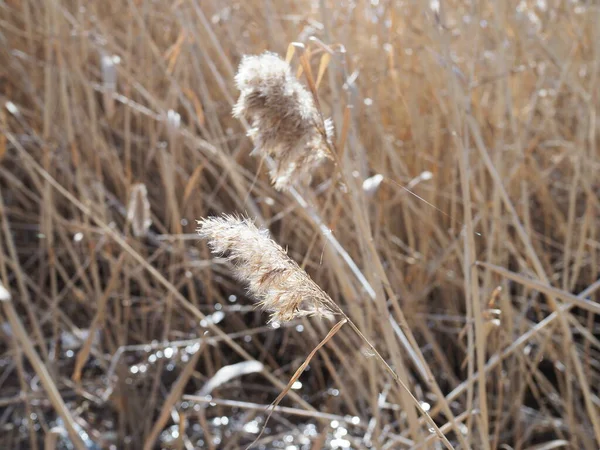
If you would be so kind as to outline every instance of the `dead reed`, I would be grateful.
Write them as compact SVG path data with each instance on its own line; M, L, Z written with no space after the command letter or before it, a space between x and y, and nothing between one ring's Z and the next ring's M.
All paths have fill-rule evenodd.
M271 173L272 182L277 190L284 190L296 182L310 177L311 173L322 161L330 156L330 147L333 134L333 122L329 119L324 120L320 112L316 107L311 93L292 74L290 65L274 53L267 52L260 55L244 55L235 78L236 85L240 92L239 98L233 109L234 117L247 120L251 127L248 132L255 145L254 153L260 156L271 156L275 162Z
M257 443L258 447L409 449L441 446L415 402L382 365L377 351L455 448L493 449L577 448L595 450L600 446L600 354L597 306L600 286L599 186L598 7L594 2L523 1L493 2L446 1L298 2L217 1L43 2L6 0L0 6L0 281L12 298L0 317L0 448L60 448L82 436L102 448L242 448L255 440L264 423L266 406L281 392L286 394ZM240 279L198 242L194 219L225 213L252 217L342 310L373 348L346 321L328 341L331 323L302 315L266 325ZM322 164L310 188L298 185L327 157L334 156L338 177L327 177L330 165ZM265 49L283 56L290 41L302 42L305 51L286 62ZM336 123L335 155L329 153L328 117ZM300 312L314 312L319 304L295 296ZM129 207L135 184L142 183L148 192ZM268 158L281 162L269 176L260 164ZM138 222L143 239L131 231L134 215ZM272 76L266 85L255 77L261 72ZM152 224L147 222L143 197L148 201ZM308 370L295 373L309 354ZM239 65L250 70L236 80Z
M127 219L131 224L134 236L141 237L146 235L152 223L150 212L150 205L146 185L139 183L132 186L127 212Z
M422 408L417 399L413 397L408 388L370 342L345 313L310 278L307 273L288 257L284 249L271 239L267 229L258 229L250 219L226 215L199 220L198 234L207 240L213 253L223 256L233 265L234 272L240 281L249 284L249 294L258 298L262 307L271 313L271 317L275 320L287 321L304 316L315 316L331 318L333 312L343 316L343 320L334 326L324 340L315 348L296 372L285 390L277 397L272 406L277 406L308 365L315 353L347 322L364 342L373 352L400 385L413 399L417 407L428 420L435 431L449 449L453 447L428 414Z
M331 318L335 307L332 301L296 262L290 259L284 249L271 239L267 229L258 229L250 219L225 215L221 217L212 217L198 221L198 234L207 240L213 253L223 256L233 267L236 277L248 286L249 294L258 300L261 307L271 313L271 320L285 322L304 316L314 316Z

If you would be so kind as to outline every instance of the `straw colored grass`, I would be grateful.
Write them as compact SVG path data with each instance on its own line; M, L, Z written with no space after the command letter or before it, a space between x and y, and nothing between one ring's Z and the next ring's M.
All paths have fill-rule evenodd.
M600 172L598 70L600 9L593 2L523 1L489 2L431 1L311 2L163 1L94 2L10 0L0 4L0 279L5 299L0 317L0 448L59 448L69 439L78 448L94 443L101 448L243 448L256 440L270 410L271 418L253 448L443 448L438 429L454 449L599 448L600 442L600 333L598 314L600 280ZM233 262L245 275L237 278L230 267L231 247L215 256L195 231L196 219L226 215L249 217L279 248L257 243L253 251L257 261L268 257L269 248L305 274L297 290L280 284L296 303L284 320L270 324L254 304L274 293L266 288L256 299L246 289L257 268L238 258ZM351 322L329 334L333 323L295 311L313 311L305 289L311 281ZM215 374L246 361L262 369L240 372L215 386ZM252 76L265 60L270 57L271 84L261 85Z

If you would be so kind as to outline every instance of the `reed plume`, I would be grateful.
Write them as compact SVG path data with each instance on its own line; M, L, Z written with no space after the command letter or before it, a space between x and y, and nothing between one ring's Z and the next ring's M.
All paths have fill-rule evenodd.
M258 229L250 219L225 214L220 217L210 217L198 221L197 233L203 238L207 240L212 252L222 256L233 265L235 275L238 279L247 283L249 292L259 300L259 305L271 313L271 321L288 321L298 317L310 315L332 319L334 313L342 316L342 320L335 325L326 338L309 356L303 365L298 369L288 387L280 394L274 404L278 403L289 390L291 384L302 372L316 351L346 323L348 324L370 349L396 381L410 396L418 410L426 417L432 428L449 449L453 447L433 420L422 407L406 385L355 324L308 275L298 264L289 257L284 249L270 238L268 229Z
M235 79L236 85L240 91L240 96L233 110L234 117L247 120L251 126L248 133L255 145L254 155L269 156L274 159L274 166L270 173L272 182L277 190L285 190L298 181L309 178L312 171L322 162L330 156L329 150L333 133L333 124L330 119L324 120L315 105L312 94L292 74L289 64L273 53L267 52L260 55L243 57Z
M141 183L137 183L132 186L129 201L127 212L127 219L131 224L134 236L139 237L147 236L146 235L152 223L150 209L150 203L148 199L148 193L145 184Z
M271 313L271 321L288 321L298 317L310 315L331 318L336 307L329 297L309 276L298 264L289 257L286 251L271 238L267 229L257 227L250 219L227 215L220 217L210 217L198 221L197 233L203 238L207 239L211 252L222 256L232 265L235 276L240 280L247 283L249 293L258 300L261 307Z

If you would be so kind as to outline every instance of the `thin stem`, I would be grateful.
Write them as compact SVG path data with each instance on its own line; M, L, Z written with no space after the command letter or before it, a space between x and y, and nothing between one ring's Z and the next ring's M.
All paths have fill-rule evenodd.
M393 369L380 354L374 346L347 315L336 304L336 309L360 338L360 339L364 341L376 357L384 366L394 379L409 395L415 404L418 410L426 419L431 424L432 428L448 449L452 450L454 448L429 414L424 410L416 397L412 394L410 390Z
M345 323L350 321L346 318L344 318L333 326L325 337L310 353L291 378L287 386L277 397L269 407L270 411L260 432L256 438L245 450L248 450L260 439L275 408L287 394L293 385L304 371L314 356L341 328Z
M21 320L13 305L11 295L0 281L0 304L9 323L12 331L18 344L23 350L46 392L50 401L58 415L62 418L67 432L74 446L78 450L85 450L86 446L76 428L76 423L68 408L60 394L54 381L39 355L35 349Z

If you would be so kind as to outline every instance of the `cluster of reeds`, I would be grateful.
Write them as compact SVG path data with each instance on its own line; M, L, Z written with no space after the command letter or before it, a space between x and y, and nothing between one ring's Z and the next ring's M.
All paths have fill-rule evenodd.
M599 345L600 242L598 188L598 6L592 1L473 2L469 0L241 2L237 0L93 2L0 1L0 311L0 448L237 449L254 441L265 424L265 410L277 395L271 419L255 446L304 450L441 448L440 432L455 449L600 448ZM248 298L253 297L272 316L269 324ZM217 252L199 242L196 225Z
M331 318L333 312L341 314L343 318L317 347L321 348L347 321L361 339L370 347L386 369L413 400L416 407L427 419L429 424L448 448L453 448L449 441L395 372L353 322L309 276L297 263L288 257L286 251L270 238L268 229L258 229L250 219L227 215L199 220L197 232L200 236L207 239L212 252L225 257L232 266L236 277L248 285L249 294L259 300L259 305L271 313L271 317L276 320L287 321L307 315ZM318 132L318 120L321 116L310 93L291 74L289 64L270 52L259 56L243 56L236 79L241 95L234 109L234 116L241 118L250 118L253 126L249 134L257 147L254 151L274 157L276 169L273 174L275 187L288 186L299 178L298 173L310 175L315 163L322 159L328 145L322 141L328 137ZM315 353L315 348L296 372L286 388L271 406L276 406L307 366ZM286 167L283 173L280 167Z

